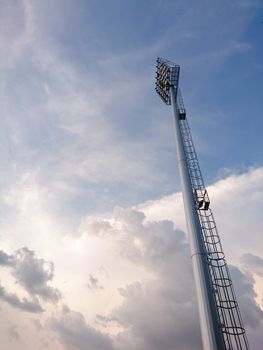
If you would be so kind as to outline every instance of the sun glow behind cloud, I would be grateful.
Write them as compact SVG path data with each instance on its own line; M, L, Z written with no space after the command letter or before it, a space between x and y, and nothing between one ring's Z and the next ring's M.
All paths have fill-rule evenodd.
M143 302L149 313L164 312L163 307L168 307L170 299L166 300L167 306L160 304L161 309L154 311L154 304L163 302L163 293L172 293L173 298L180 298L180 293L185 293L185 287L182 281L190 272L188 283L193 284L190 262L190 252L183 233L179 231L173 232L173 225L178 229L184 229L182 201L179 193L140 205L139 209L116 209L111 217L90 216L83 218L80 228L59 240L60 244L54 247L50 244L51 236L46 232L49 238L38 250L42 252L42 256L52 256L56 269L53 283L62 291L63 303L70 305L73 310L80 310L90 325L112 334L117 350L125 340L125 346L129 347L128 338L136 336L131 333L124 337L115 335L121 330L126 329L126 321L131 325L136 322L131 313L138 312L134 306L125 303ZM255 245L261 234L260 222L260 214L256 209L259 204L263 170L259 167L246 174L232 176L220 181L209 188L214 203L215 213L220 224L220 231L229 262L244 268L249 267L249 273L242 278L248 278L249 283L253 283L251 272L257 279L256 289L259 302L262 291L262 280L258 274L257 259L252 266L244 258L241 265L239 259L248 251L256 256L262 256L260 246ZM65 322L74 322L75 316L69 311L62 313L60 320L55 307L52 312L56 318L51 324L54 332L60 334L62 343L65 343L64 330L59 328L64 317L74 317ZM255 304L250 311L259 314L252 316L247 310L244 319L248 326L248 332L253 334L249 326L253 327L254 322L260 322L262 317ZM248 219L253 233L253 243L249 235L243 244L236 245L235 241L246 233ZM228 207L232 208L231 212L221 207L226 186L229 194ZM142 333L136 335L138 344L145 349L149 340ZM237 293L241 302L241 309L246 307L242 303L243 298L241 281L237 280ZM251 195L244 206L237 199L248 191ZM182 323L175 326L179 337L185 342ZM29 245L33 248L40 237L32 234ZM97 288L90 288L91 275L97 282ZM161 326L159 336L171 337ZM189 349L200 341L197 333L193 344L188 343ZM158 280L161 275L166 279L160 287ZM254 334L255 349L259 335ZM247 215L247 206L255 209ZM147 292L147 303L141 294ZM83 330L89 340L89 330L85 331L85 326ZM168 314L164 317L176 317L178 309L173 316ZM224 232L229 232L229 225L232 233L225 236ZM74 330L73 325L72 336L78 337ZM39 223L45 225L45 220L40 219ZM19 229L14 221L14 231ZM34 202L34 196L26 196ZM16 285L15 290L20 293L20 288ZM47 315L40 318L44 323ZM235 229L232 228L231 222L235 222ZM176 246L183 244L183 250ZM180 280L181 289L176 285ZM52 223L56 227L56 217ZM179 259L183 259L184 263L179 263ZM135 323L132 327L141 327ZM192 309L191 303L186 307ZM152 322L145 320L146 324ZM237 278L235 272L233 278ZM47 325L43 328L47 331Z

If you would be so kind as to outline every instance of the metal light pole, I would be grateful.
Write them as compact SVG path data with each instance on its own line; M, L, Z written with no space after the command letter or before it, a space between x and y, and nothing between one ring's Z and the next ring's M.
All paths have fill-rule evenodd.
M173 107L177 160L184 205L187 228L190 245L193 270L196 288L202 341L204 350L234 350L249 349L248 343L232 285L232 283L211 209L210 202L202 177L187 121L182 99L179 88L179 79L180 67L166 60L158 58L157 63L156 91L164 102Z
M207 258L204 245L202 238L202 234L197 212L196 211L195 201L192 189L190 177L188 170L187 161L183 145L182 137L179 124L179 118L176 103L176 99L177 87L173 86L170 87L171 95L171 101L173 108L175 131L176 150L179 173L185 211L186 221L190 244L192 263L198 302L200 325L203 345L203 349L208 350L220 350L225 348L224 345L222 334L218 326L219 322L216 307L212 293L212 286L207 263Z

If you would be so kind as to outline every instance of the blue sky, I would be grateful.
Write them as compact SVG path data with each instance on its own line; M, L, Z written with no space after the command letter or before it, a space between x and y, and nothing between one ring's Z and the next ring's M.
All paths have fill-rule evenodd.
M245 309L250 304L254 316L248 317L254 348L259 350L262 338L253 327L253 322L262 323L262 280L263 256L261 235L262 177L263 41L263 7L260 0L223 1L118 0L106 1L63 0L32 1L3 0L0 5L1 81L0 179L1 245L0 263L3 267L0 298L7 324L0 329L5 350L45 348L58 349L87 349L75 333L70 340L65 338L67 321L82 325L83 338L93 349L133 349L133 343L141 350L169 349L171 343L176 343L178 348L197 349L200 343L197 320L185 311L185 321L190 322L196 335L192 343L188 343L183 322L177 326L176 342L168 326L164 330L158 321L151 330L145 321L140 325L134 316L138 299L143 300L141 293L155 287L148 304L149 315L155 315L154 305L160 301L160 313L170 308L168 301L162 301L163 283L180 298L182 290L167 280L175 258L166 250L160 251L166 264L158 268L158 261L151 255L161 234L167 235L163 243L187 250L180 232L185 230L176 162L171 108L162 103L154 91L155 61L158 56L167 58L181 65L180 85L205 182L210 188L230 263L240 270L233 270L241 289L247 283L251 289L241 297ZM24 311L29 306L23 300L34 303L35 311L45 307L46 311L33 315ZM170 242L171 227L163 219L172 222L176 230L174 241ZM155 326L159 332L160 345L154 345ZM192 280L184 255L178 260L185 262L189 279L184 287ZM174 314L166 313L165 320L177 318L177 308ZM187 297L195 310L194 294ZM31 343L22 336L23 332L33 339ZM255 238L250 240L247 233L252 230ZM38 337L35 329L42 329L43 335ZM33 279L38 273L43 277L37 281ZM32 271L26 269L28 261L32 266ZM251 276L245 272L249 269L255 271ZM123 244L126 239L130 240L130 246ZM156 284L152 279L156 269ZM88 299L87 306L80 299Z
M67 128L73 128L79 125L72 109L71 116L63 118L60 109L77 108L77 99L91 100L93 108L102 110L103 120L99 121L97 116L90 117L96 130L91 131L92 137L99 138L96 123L103 129L105 144L98 146L105 149L107 143L124 144L125 156L129 164L138 144L143 155L140 161L146 164L151 152L155 157L148 164L143 185L137 189L133 185L132 194L127 192L127 177L124 181L124 189L119 182L117 194L114 188L118 181L111 181L110 188L120 205L133 204L141 200L157 197L163 193L167 194L178 187L174 178L175 166L173 159L174 147L170 120L164 121L169 115L169 110L161 105L154 92L154 69L156 57L160 55L172 59L181 65L181 87L195 138L206 181L210 184L224 168L234 168L238 171L261 164L261 137L257 135L261 125L260 111L262 106L261 92L262 88L262 68L261 57L262 51L260 5L252 2L215 2L208 7L206 3L146 1L142 4L126 1L114 1L110 4L102 2L86 1L75 3L70 1L38 3L27 24L21 15L23 11L22 3L5 5L9 12L14 12L20 20L15 24L7 22L7 33L17 39L22 28L28 27L27 35L35 44L25 43L14 64L7 50L4 96L4 106L7 114L13 114L13 119L20 125L17 131L25 137L23 145L29 153L33 149L44 156L53 146L59 152L71 136L60 124L67 123ZM59 110L50 112L46 107L52 99ZM82 111L81 124L89 123L88 112ZM11 141L7 140L11 152L21 161ZM15 128L6 120L8 129ZM86 146L83 142L79 147L83 151ZM142 177L138 170L133 176ZM96 196L100 202L98 195L103 196L98 189ZM28 161L32 162L34 157L28 156ZM24 121L22 125L18 122L22 117ZM148 186L151 177L153 186ZM11 39L8 49L12 49ZM90 139L91 135L87 133L86 138ZM49 100L48 93L53 95Z

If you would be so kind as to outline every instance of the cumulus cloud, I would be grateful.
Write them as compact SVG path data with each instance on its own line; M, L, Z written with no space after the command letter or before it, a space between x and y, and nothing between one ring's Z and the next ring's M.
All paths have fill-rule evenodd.
M123 304L112 312L111 316L118 320L119 324L126 330L118 336L116 340L117 347L128 349L198 349L201 345L198 323L198 319L195 295L194 291L189 248L186 242L185 234L179 230L174 230L173 223L169 221L145 222L144 214L135 210L117 208L114 213L115 225L120 237L120 252L123 257L148 270L152 277L146 280L135 282L118 290L124 299ZM186 335L190 332L191 338Z
M256 255L249 253L247 253L242 255L241 260L242 263L245 268L250 269L251 272L253 272L261 277L263 277L263 259L260 257Z
M243 320L245 324L251 329L256 329L260 330L263 326L263 312L255 302L256 294L254 290L254 281L253 277L249 274L242 273L240 269L235 266L230 266L230 270L235 289L241 309L243 316Z
M86 233L92 235L99 236L103 236L108 233L112 233L112 227L108 220L90 217L87 217L82 220L80 227L80 232L82 233Z
M84 316L81 313L70 310L68 307L64 307L60 315L56 317L50 318L50 326L53 331L57 333L61 342L65 349L72 350L112 350L113 348L112 339L106 334L104 334L86 323Z
M183 231L175 228L178 221L176 216L172 220L163 220L159 217L154 216L158 208L155 203L153 212L148 208L144 213L136 209L130 209L116 208L109 219L94 216L82 221L82 231L93 239L95 234L97 241L103 243L109 241L118 271L122 278L114 282L119 294L118 305L95 315L94 324L86 321L84 315L64 307L62 312L53 316L50 321L50 327L57 336L62 347L68 350L96 349L157 350L163 349L174 350L193 350L201 348L201 344L198 315L190 254L187 238ZM35 253L27 248L23 248L10 255L2 251L0 255L1 265L11 270L18 283L30 294L42 298L40 291L43 286L49 286L54 274L54 267L51 263L37 257ZM263 325L262 312L255 301L256 295L254 289L255 283L252 275L242 271L236 266L230 266L232 276L242 315L247 331L251 348L261 350L261 330ZM247 268L253 264L260 271L261 259L246 253L242 258L243 265ZM95 289L100 285L100 278L95 274L89 274L88 288ZM131 267L135 273L130 277L129 282L123 282L123 276L126 272L124 265ZM232 189L231 182L225 181L222 185L224 192L227 182ZM105 283L105 289L99 294L106 293L108 287ZM240 186L242 187L245 180L241 179ZM172 199L180 200L177 194ZM109 274L113 273L108 263ZM32 264L32 277L29 268Z
M19 284L25 288L27 292L31 295L36 295L47 301L56 302L61 298L61 294L59 290L53 287L51 287L47 284L54 278L54 265L52 262L41 259L36 257L34 251L27 249L29 248L24 247L16 251L14 255L13 274Z
M37 299L35 299L31 301L25 298L19 299L19 298L16 294L7 292L5 288L0 285L0 299L6 302L10 305L18 309L28 312L35 313L39 313L44 311L39 302Z
M121 259L129 260L132 265L148 270L149 278L135 281L118 289L123 300L122 304L115 308L109 315L97 315L96 320L105 326L113 322L123 329L114 339L114 345L117 349L140 350L181 349L201 349L201 343L197 305L191 264L190 251L186 237L182 231L175 229L173 223L167 220L149 221L144 214L134 209L128 209L116 208L113 214L113 219L108 221L112 229L107 229L103 235L100 230L98 236L102 239L107 239L107 235L112 234L116 242ZM231 266L231 271L240 306L248 333L255 332L251 345L254 349L259 349L256 340L259 336L263 321L262 312L255 301L254 282L252 276L244 274L237 266Z
M154 281L149 281L141 283L137 282L120 290L120 292L124 299L124 303L117 309L113 312L119 323L127 330L119 335L118 339L124 348L129 349L168 349L197 349L201 348L201 342L198 323L198 317L194 292L194 288L186 292L186 296L179 295L181 286L177 286L183 281L174 282L173 286L171 282L169 286L165 285L166 279L159 278ZM125 340L127 335L132 342ZM189 281L189 275L185 278ZM190 339L188 336L189 332L191 335Z
M16 250L11 256L3 251L0 251L0 265L7 267L11 270L11 274L15 279L16 283L26 291L31 299L23 298L21 300L17 294L8 292L5 287L0 286L0 298L11 306L28 312L37 313L43 312L44 310L41 305L38 298L40 297L42 300L55 303L61 298L61 294L58 289L50 286L47 284L54 278L54 265L53 263L37 257L34 252L26 247Z
M12 256L8 255L8 254L1 250L0 251L0 265L9 266L7 265L12 265L12 260L13 262Z
M249 169L246 173L236 174L232 174L216 182L207 188L211 201L211 207L214 212L215 218L223 244L223 247L228 260L233 264L238 264L240 256L249 252L259 256L263 256L262 243L262 232L263 228L262 213L262 207L263 189L262 185L263 179L263 167ZM149 201L139 206L139 209L145 213L147 220L152 221L156 221L166 219L173 221L174 225L180 229L185 230L185 218L181 193L175 193L175 194L163 197L155 201ZM253 232L253 239L249 233L247 232Z

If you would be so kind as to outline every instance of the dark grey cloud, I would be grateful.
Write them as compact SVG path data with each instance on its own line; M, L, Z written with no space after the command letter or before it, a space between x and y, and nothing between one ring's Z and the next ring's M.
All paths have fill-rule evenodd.
M13 260L12 256L8 255L8 254L1 250L0 251L0 265L9 266L7 265L12 265L13 261Z
M17 250L11 255L9 255L3 251L0 251L0 265L8 267L11 269L11 272L17 283L25 289L32 298L39 297L46 301L53 302L57 302L61 297L60 291L56 288L49 286L48 283L52 281L54 276L54 266L53 262L47 261L36 256L34 251L31 250L26 247L24 247Z
M256 255L249 253L247 253L242 255L241 260L242 263L245 268L250 270L252 272L262 277L263 277L263 259L260 257Z
M61 298L61 294L58 289L50 286L47 284L53 279L54 273L54 265L53 263L37 257L34 252L25 247L24 247L15 251L14 254L10 255L3 251L0 251L0 266L10 269L12 275L15 279L17 284L25 290L28 294L29 298L21 298L16 293L10 292L3 286L0 285L0 299L4 301L13 307L27 312L36 313L42 313L44 310L40 303L39 298L46 301L55 303Z
M113 346L112 339L108 335L101 332L90 326L86 323L85 319L81 313L70 310L68 307L64 307L59 317L50 319L50 325L51 329L58 334L61 344L68 350L113 350Z
M30 295L34 296L36 295L47 301L56 302L61 298L61 294L59 290L55 288L48 285L48 282L52 281L54 274L54 266L53 262L47 261L43 259L36 257L34 251L30 250L26 247L17 250L14 255L13 275L16 279L19 284L25 288L25 289Z
M10 305L16 308L27 312L36 313L40 313L44 311L39 302L37 299L35 299L31 301L25 298L21 300L16 294L7 292L4 287L3 288L0 284L0 299L1 299L6 302Z

